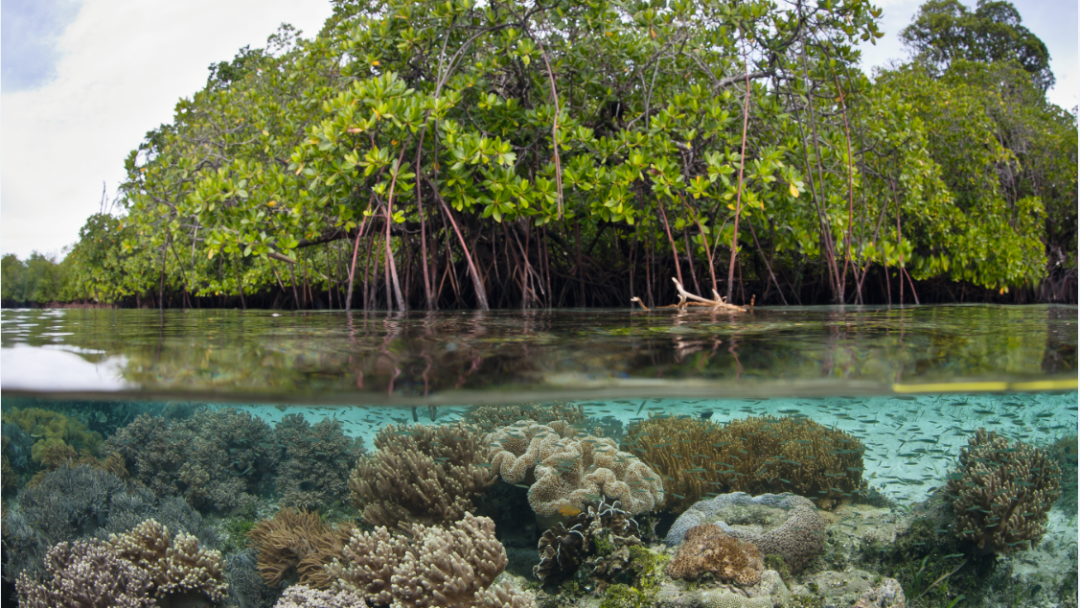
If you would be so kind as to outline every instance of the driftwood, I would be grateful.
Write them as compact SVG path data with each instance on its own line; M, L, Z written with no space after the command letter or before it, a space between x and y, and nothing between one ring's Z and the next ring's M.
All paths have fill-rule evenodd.
M694 294L687 292L682 284L678 279L673 277L672 280L676 287L679 297L679 302L675 304L657 307L658 308L675 308L681 311L687 311L691 306L698 307L707 307L714 312L743 313L753 312L755 296L752 296L750 306L738 306L729 304L714 290L712 291L714 299L710 300ZM631 303L636 302L646 311L650 311L638 297L631 297Z

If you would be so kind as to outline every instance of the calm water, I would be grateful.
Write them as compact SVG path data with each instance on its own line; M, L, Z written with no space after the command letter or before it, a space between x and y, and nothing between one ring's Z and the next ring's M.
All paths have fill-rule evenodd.
M1071 450L1072 475L1063 479L1066 498L1050 512L1047 539L1036 549L1014 554L997 567L998 584L1025 585L1027 596L1008 605L1063 606L1061 591L1021 567L1028 562L1048 563L1053 577L1076 567L1077 307L942 306L905 308L758 308L753 315L597 310L458 312L391 314L330 312L71 310L3 310L0 314L0 382L4 420L4 507L21 512L28 481L52 468L39 444L54 436L102 461L119 443L131 441L140 416L158 417L174 428L202 428L208 444L213 431L197 422L242 414L266 428L261 440L280 449L271 470L240 493L254 501L239 506L193 497L188 481L151 487L157 501L179 494L217 533L216 545L230 560L234 594L217 605L274 606L259 578L240 584L245 539L233 529L268 519L286 500L283 429L320 423L340 437L338 454L316 452L303 467L332 466L346 475L363 447L371 459L381 430L384 444L414 427L515 420L475 406L506 406L531 417L571 412L575 427L610 438L626 450L628 427L654 416L682 416L719 425L758 416L806 419L857 438L865 448L861 473L867 490L856 498L905 517L947 483L961 450L979 427L1044 450ZM351 500L342 475L335 490L318 493L319 480L299 481L298 491L319 494L306 504L331 522L364 522L363 505ZM540 528L515 541L499 522L496 528L511 557L508 571L528 580ZM265 454L235 461L247 447L228 444L222 482L251 481ZM5 536L4 599L11 599L14 576L32 560L11 561L23 545ZM130 445L126 471L138 484L153 478L138 450L162 450L162 445ZM963 593L957 590L922 595L908 606L944 606ZM870 574L897 576L912 599L911 578L894 564ZM50 539L71 541L96 534L80 528ZM489 491L478 510L509 498ZM655 511L667 527L678 513ZM28 411L46 412L27 423ZM981 597L974 605L1000 605Z

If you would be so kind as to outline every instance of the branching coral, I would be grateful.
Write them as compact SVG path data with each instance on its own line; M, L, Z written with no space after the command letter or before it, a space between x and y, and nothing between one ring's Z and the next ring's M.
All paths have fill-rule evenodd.
M791 492L810 498L824 509L849 500L866 486L862 479L864 447L861 442L844 432L827 428L805 418L764 416L759 418L753 417L720 425L694 418L655 417L631 425L627 432L626 449L661 473L668 482L668 497L664 507L680 513L706 494L739 491L753 494Z
M182 533L173 538L165 527L149 519L129 533L111 536L109 542L92 541L71 543L63 542L51 548L43 562L48 580L39 582L25 572L21 574L16 586L20 595L20 605L32 608L53 608L59 606L94 608L156 608L161 600L200 598L212 602L223 601L227 592L220 553L202 548L195 537Z
M17 425L21 430L37 439L32 446L31 452L34 462L40 463L47 449L53 446L70 446L77 449L85 449L95 453L103 438L97 433L88 431L82 423L65 415L39 408L31 407L21 409L15 408L3 415L3 421Z
M379 526L374 532L354 531L342 552L342 557L324 568L335 580L333 587L335 591L349 590L363 597L370 605L421 608L524 607L531 603L527 598L508 589L491 585L507 564L506 551L494 536L494 523L488 518L477 518L468 513L449 528L413 524L409 535L391 534L386 527Z
M356 506L362 509L364 520L370 524L392 527L412 522L433 523L446 523L457 520L472 506L471 497L482 492L495 481L494 475L485 464L480 436L464 423L454 425L430 426L388 426L380 431L375 440L376 452L361 459L350 476L349 483Z
M947 495L953 499L953 510L957 517L956 534L963 540L970 542L981 552L1005 554L1036 545L1045 533L1048 511L1060 495L1060 470L1043 451L1018 441L1014 444L992 432L980 428L969 440L969 446L961 450L958 469L948 476Z
M276 466L280 451L272 439L272 430L264 421L249 414L230 409L219 411L201 410L190 418L170 421L160 417L141 415L106 441L102 450L120 455L133 477L159 495L180 495L197 508L204 511L229 511L247 506L269 481Z
M154 520L147 520L129 532L117 535L110 535L108 545L118 556L148 573L152 584L152 593L157 597L187 594L201 595L213 602L222 602L228 591L223 569L222 555L219 551L202 548L197 538L184 532L172 537L166 527Z
M275 427L274 433L278 446L283 449L275 483L281 506L313 509L340 500L345 496L350 467L363 452L362 439L352 440L345 436L340 420L326 418L311 426L301 415L286 415Z
M348 590L343 590L333 593L302 585L295 585L286 589L279 601L275 604L274 608L367 608L367 605L361 597Z
M496 431L487 436L489 460L506 482L516 484L525 481L531 476L534 480L529 489L529 502L535 512L541 515L583 511L587 505L597 504L604 499L617 500L622 508L634 514L651 510L664 499L663 485L658 475L647 465L628 453L619 451L614 440L579 434L567 423L560 421L545 426L527 419Z
M356 527L348 524L335 528L326 525L318 514L285 508L279 511L272 519L261 521L247 534L258 553L258 570L269 585L276 586L284 580L296 578L302 584L320 587L327 587L331 582L322 567L341 555L342 549Z
M19 605L24 608L78 607L83 608L156 608L157 604L148 594L152 584L150 574L119 557L107 546L97 541L90 542L60 543L50 549L43 563L48 579L40 583L25 573L21 574L16 584L19 595Z
M760 581L764 565L762 553L755 545L741 541L727 534L718 526L710 524L704 524L688 530L676 556L668 565L667 572L673 578L693 580L705 573L712 573L717 580L746 586L755 585Z
M62 467L45 475L37 485L26 488L19 494L19 508L8 513L5 519L4 544L4 577L11 581L23 570L34 572L40 569L42 560L49 548L58 543L90 537L105 538L108 534L128 531L148 518L155 518L173 529L195 535L205 544L217 543L216 534L206 526L197 512L181 499L175 497L158 500L147 489L129 487L120 479L108 472L87 466Z
M521 420L531 420L544 424L548 424L558 421L565 421L571 424L582 422L585 418L582 406L564 402L557 402L546 404L496 405L482 405L471 408L465 413L465 420L476 427L482 432L486 433Z

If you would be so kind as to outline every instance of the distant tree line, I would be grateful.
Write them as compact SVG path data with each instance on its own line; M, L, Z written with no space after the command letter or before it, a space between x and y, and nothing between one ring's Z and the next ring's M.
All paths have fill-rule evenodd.
M635 295L651 306L674 301L673 278L706 297L715 291L734 303L783 304L984 301L1077 302L1077 116L1045 100L1053 81L1045 44L1025 28L1011 3L981 0L973 11L956 0L930 0L902 35L912 58L868 77L859 70L856 42L878 39L880 11L867 0L741 0L553 0L549 3L514 0L338 0L320 34L306 41L285 25L263 49L242 49L232 61L213 65L205 88L178 102L173 122L154 129L127 159L119 212L92 215L64 261L4 259L4 302L90 301L142 306L408 309L591 306L626 306Z

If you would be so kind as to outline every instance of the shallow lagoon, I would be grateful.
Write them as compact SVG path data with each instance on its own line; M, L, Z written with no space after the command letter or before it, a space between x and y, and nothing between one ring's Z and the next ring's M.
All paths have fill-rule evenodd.
M109 440L142 414L184 421L200 410L249 414L270 429L321 423L373 454L381 428L386 442L415 425L434 426L476 421L476 405L540 404L527 411L576 412L576 428L626 444L630 425L662 415L718 424L760 416L806 419L861 441L863 490L832 510L825 555L785 583L795 597L825 605L852 605L848 596L821 590L828 580L858 587L858 576L898 578L914 606L973 605L1058 606L1075 602L1076 550L1077 309L1073 307L948 306L904 308L760 308L752 315L596 310L409 313L277 313L266 311L5 310L0 315L0 373L6 429L12 413L35 408L56 412ZM979 427L1046 450L1071 439L1072 478L1064 478L1064 499L1048 512L1048 532L1037 547L996 558L978 555L946 559L948 542L921 539L904 548L907 565L877 544L873 561L865 537L888 537L885 547L901 547L919 516L929 517L956 467L960 450ZM231 605L274 605L273 591L245 599L235 593L266 583L240 581L246 536L236 531L273 517L282 500L280 465L251 493L258 500L240 510L195 505L206 526L215 529L235 581ZM506 583L546 606L626 601L581 579L578 589L539 588L530 568L539 560L535 544L546 522L511 531L497 517L496 532L510 557ZM516 508L515 519L532 520L522 489L498 480L487 493L473 498L478 511ZM343 487L338 497L310 505L336 525L354 522L370 529ZM675 550L658 541L677 514L660 509L637 518L657 527L650 549L670 560ZM670 598L687 587L667 580L636 601L666 606L701 600ZM30 457L16 474L22 484L46 466ZM25 490L5 483L5 506L16 509ZM966 566L934 587L928 584L962 560ZM5 596L11 592L11 561L5 561ZM994 585L1010 591L985 592Z

